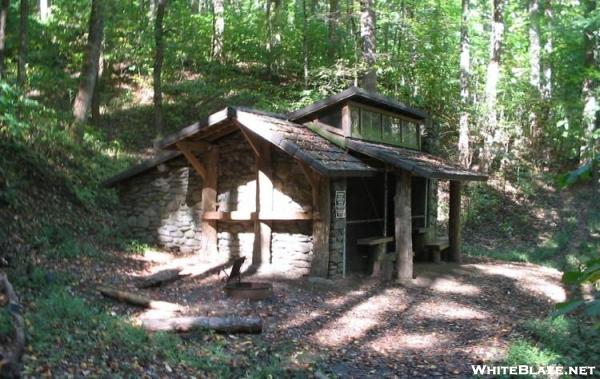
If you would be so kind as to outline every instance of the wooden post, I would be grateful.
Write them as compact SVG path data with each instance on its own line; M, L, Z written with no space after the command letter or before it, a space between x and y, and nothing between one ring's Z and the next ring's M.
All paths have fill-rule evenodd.
M203 183L201 208L203 213L208 212L216 211L217 203L218 173L219 154L218 147L215 145L207 152L205 162L206 176ZM218 253L217 246L217 222L213 220L203 220L201 225L202 231L202 251L208 255L215 255Z
M450 181L449 217L449 244L450 258L453 262L462 263L461 231L460 213L461 207L461 189L462 183L459 181Z
M341 125L344 136L349 137L351 136L351 127L352 129L351 121L351 117L350 106L346 103L342 108L341 113L342 111L342 114Z
M397 260L398 282L403 283L410 282L413 278L413 260L412 237L411 197L411 172L401 171L397 173L396 192L394 199L395 205L395 233Z
M259 153L256 156L256 214L259 215L263 211L273 212L273 186L272 182L271 145L268 143L254 139L254 143ZM257 267L264 263L271 263L271 241L272 229L271 221L263 221L258 216L255 225L255 240L252 264Z
M327 277L329 266L329 236L331 216L331 210L330 181L328 177L321 177L318 179L313 180L314 184L313 191L313 212L316 216L313 220L313 257L311 265L311 276L322 277ZM318 176L314 173L314 177Z

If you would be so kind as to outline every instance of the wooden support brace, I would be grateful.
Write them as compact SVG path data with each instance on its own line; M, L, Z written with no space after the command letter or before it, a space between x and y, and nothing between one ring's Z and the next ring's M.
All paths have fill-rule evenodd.
M176 145L178 149L182 152L188 161L203 180L206 181L208 175L207 170L204 165L200 162L194 154L187 146L187 145L182 142L177 142Z

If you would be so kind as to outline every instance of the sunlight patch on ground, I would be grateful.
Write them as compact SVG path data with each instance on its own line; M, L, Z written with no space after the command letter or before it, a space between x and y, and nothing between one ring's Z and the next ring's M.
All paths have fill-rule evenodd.
M502 276L518 282L521 288L542 296L553 302L562 302L566 300L566 293L560 282L561 277L561 273L557 270L551 268L536 266L531 268L521 265L499 264L492 265L472 265L486 274Z
M332 320L316 333L313 338L323 345L330 346L340 346L365 337L369 332L385 323L385 316L392 312L401 312L406 309L406 303L401 296L398 296L399 291L394 289L388 289L380 294L374 295L365 299L344 313L342 317Z
M476 286L464 283L454 278L446 278L440 277L433 279L426 277L418 277L414 282L415 285L422 287L429 287L437 292L446 293L460 294L465 295L477 295L482 291L478 288Z
M412 333L406 330L399 329L391 331L371 342L367 346L380 354L384 355L401 353L405 353L409 350L425 350L439 346L447 342L447 338L437 333Z
M446 301L439 299L432 301L418 304L411 312L423 318L439 320L480 320L489 318L490 314L484 311L478 310L463 304L451 301Z

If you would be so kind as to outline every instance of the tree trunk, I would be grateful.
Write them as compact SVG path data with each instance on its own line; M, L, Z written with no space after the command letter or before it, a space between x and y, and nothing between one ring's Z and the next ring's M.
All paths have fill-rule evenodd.
M101 55L99 62L98 70L96 78L96 82L92 99L91 110L91 119L93 124L98 125L100 120L101 94L103 86L103 80L104 68L105 64L103 56Z
M142 278L137 285L138 288L144 288L157 287L177 280L186 277L191 274L181 274L182 268L176 268L172 269L162 270L157 272L153 274Z
M396 243L398 282L404 283L413 280L413 260L412 237L411 195L411 173L404 171L397 174L396 189L396 193L394 198L395 239Z
M546 40L544 46L544 58L542 62L543 68L542 96L545 101L548 101L552 95L552 64L553 42L553 19L552 0L546 0L544 10L545 22L548 27L546 34Z
M93 0L90 14L88 38L84 62L81 73L78 93L75 100L73 108L73 114L75 122L75 132L78 134L77 125L85 122L89 114L97 76L103 36L103 13L104 5L102 0Z
M309 73L309 64L308 43L308 35L307 37L308 32L307 11L306 0L302 0L303 14L303 68L304 84L306 89L308 87Z
M153 96L154 112L155 146L162 137L163 132L162 117L162 86L161 82L162 68L164 57L164 40L163 36L164 32L163 27L163 22L167 0L158 0L154 26L155 48L153 71Z
M20 378L21 359L25 349L25 324L20 303L11 283L9 281L5 273L0 273L0 292L4 293L8 300L7 310L12 320L12 323L15 330L14 335L13 342L9 351L7 346L0 347L0 377L5 378Z
M595 136L600 128L600 106L596 92L598 81L593 75L594 72L600 64L600 43L593 33L597 32L594 28L594 23L590 22L584 31L584 44L585 48L584 65L586 74L584 79L582 91L583 103L583 115L582 119L584 130L585 140L585 144L582 148L581 157L583 161L591 160L593 181L597 191L600 188L600 165L596 160L600 147L600 139ZM589 19L596 10L596 0L587 0L583 3L586 18Z
M108 287L101 286L97 289L102 295L117 301L140 307L154 309L158 309L166 311L178 311L181 307L177 304L160 301L155 301L144 296L125 291L123 291Z
M224 17L224 0L213 0L213 38L212 49L213 53L212 56L215 61L222 63L223 61L224 35L225 22Z
M188 332L195 330L211 330L220 333L261 333L263 321L258 317L250 316L243 317L233 316L225 316L221 317L181 317L165 319L147 319L142 321L142 328L151 331L165 331Z
M1 0L0 7L0 79L4 79L4 68L5 54L6 32L6 26L8 14L9 6L9 0Z
M363 52L363 62L366 67L365 72L362 78L362 87L368 91L377 92L377 76L375 64L376 64L376 30L375 7L374 0L361 0L361 13L360 24Z
M503 15L504 7L504 0L493 0L493 9L492 30L490 44L490 60L487 69L485 92L485 96L486 102L485 106L486 118L484 127L482 128L483 146L481 154L481 164L480 169L485 172L490 170L489 169L494 157L493 148L494 133L497 131L497 86L499 81L504 25Z
M540 82L541 72L541 51L539 17L539 0L529 0L529 50L529 65L530 71L529 80L532 91L534 95L533 102L529 117L529 135L534 146L539 136L539 124L540 118L538 109L541 98L541 86Z
M459 73L460 87L461 109L459 125L459 138L458 145L460 162L464 167L469 167L471 162L471 156L469 144L469 90L470 68L470 45L468 29L469 17L469 0L462 0L462 20L460 33L460 75Z
M328 48L327 53L330 61L334 61L337 57L338 43L339 45L337 28L339 23L339 18L340 14L339 9L339 0L329 0L328 30Z
M26 80L26 71L27 55L28 41L27 37L28 31L29 4L29 0L20 0L20 14L19 37L18 67L17 68L17 85L21 88L23 88Z
M278 68L279 51L278 51L281 40L280 27L280 20L282 4L281 4L283 0L267 0L267 4L266 8L267 14L267 44L268 64L270 69L276 72Z
M50 15L50 7L49 0L39 0L39 16L41 21L43 22L47 21Z

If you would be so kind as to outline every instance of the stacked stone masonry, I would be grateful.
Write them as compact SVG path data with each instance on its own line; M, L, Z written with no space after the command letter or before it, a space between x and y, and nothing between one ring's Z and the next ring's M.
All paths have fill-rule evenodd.
M119 186L122 216L126 220L132 237L142 242L159 245L171 250L190 253L199 251L201 244L201 208L202 180L188 164L184 157L178 157L124 182ZM254 153L242 134L238 132L219 140L219 170L217 196L217 210L253 212L256 208L256 181ZM312 243L312 221L272 221L272 232L270 266L278 271L302 275L308 275L313 254ZM297 162L274 147L272 153L273 210L277 212L288 211L306 211L311 209L312 201L311 187ZM251 261L254 240L254 222L219 222L217 240L220 261L245 255ZM329 271L331 276L341 276L341 258L343 250L343 222L332 217L332 234L330 239L331 257ZM336 180L332 189L345 187L345 180Z

